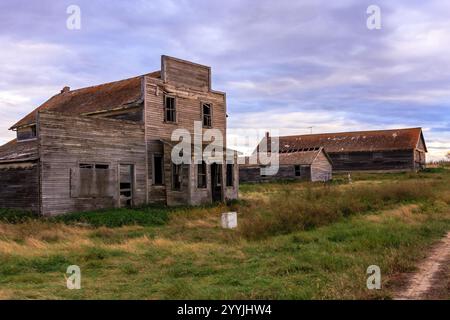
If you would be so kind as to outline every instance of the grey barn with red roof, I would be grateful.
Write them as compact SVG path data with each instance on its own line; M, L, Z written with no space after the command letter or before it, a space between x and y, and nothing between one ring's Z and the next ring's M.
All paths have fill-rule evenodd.
M293 154L307 150L322 147L332 160L333 167L333 171L398 171L419 170L425 168L426 162L426 155L427 149L422 130L420 127L416 128L346 132L285 136L277 137L278 146L280 158L287 154ZM253 153L258 153L261 144L265 144L268 150L275 152L276 143L274 138L267 135L259 144Z

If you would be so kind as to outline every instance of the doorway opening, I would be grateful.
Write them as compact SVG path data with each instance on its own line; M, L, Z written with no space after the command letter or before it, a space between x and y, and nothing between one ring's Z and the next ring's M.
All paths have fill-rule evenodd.
M212 163L211 166L211 186L212 198L213 202L220 201L222 201L222 164Z
M119 179L120 191L120 207L130 207L133 205L134 181L134 165L128 165L120 164L120 175Z

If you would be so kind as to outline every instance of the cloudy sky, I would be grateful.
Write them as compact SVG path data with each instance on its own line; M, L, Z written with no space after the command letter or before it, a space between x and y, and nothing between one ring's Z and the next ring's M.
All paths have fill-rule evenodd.
M341 0L337 1L307 0L290 1L258 0L198 1L194 0L90 1L42 1L2 0L0 6L0 145L14 137L8 127L66 85L76 88L122 79L159 69L160 55L165 54L212 66L214 88L228 93L229 128L278 128L284 134L299 134L313 132L325 132L423 126L432 160L442 158L450 148L450 1L397 0ZM78 5L81 10L81 30L69 30L66 26L68 5ZM368 6L374 4L381 8L381 30L369 30L366 25Z

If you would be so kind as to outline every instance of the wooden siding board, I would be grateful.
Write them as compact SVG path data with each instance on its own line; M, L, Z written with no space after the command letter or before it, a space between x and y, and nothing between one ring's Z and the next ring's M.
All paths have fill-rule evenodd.
M39 168L37 162L24 167L0 168L0 208L7 208L20 209L32 211L37 213L39 210Z
M101 208L116 207L118 203L118 176L117 172L119 164L135 164L136 179L134 196L136 205L144 204L146 200L146 187L147 179L146 164L147 160L143 126L132 122L89 117L76 117L44 112L39 114L39 145L42 168L41 178L42 190L42 215L55 215L68 212L92 210ZM71 197L71 181L70 177L72 168L78 168L79 162L94 163L105 163L110 165L110 169L114 172L111 176L111 181L116 189L113 197L81 198Z

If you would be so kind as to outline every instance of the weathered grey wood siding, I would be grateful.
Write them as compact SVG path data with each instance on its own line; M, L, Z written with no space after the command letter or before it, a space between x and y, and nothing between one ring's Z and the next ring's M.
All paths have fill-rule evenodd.
M146 163L147 159L143 125L130 122L100 118L68 116L45 112L41 112L38 117L39 147L41 166L41 188L42 192L41 213L47 216L76 211L82 211L112 207L117 207L119 203L118 169L120 164L131 164L135 165L134 190L134 205L140 205L146 203ZM115 189L114 196L110 197L84 198L71 196L71 170L78 168L80 163L95 163L108 164L112 174Z
M364 170L377 171L379 170L384 171L395 170L393 171L410 170L414 170L414 155L413 150L400 150L398 151L368 152L355 152L346 154L338 153L329 153L329 155L332 160L334 171L357 171Z
M310 166L304 165L305 168L302 171L303 174L300 176L295 176L295 165L280 165L278 172L274 175L261 175L261 168L257 166L253 166L239 167L239 176L240 182L260 182L280 180L310 180L311 175Z
M4 165L0 168L0 208L7 208L20 209L32 211L37 213L39 209L39 173L38 164L36 163L18 164L17 166L9 165L9 167Z
M316 157L311 166L311 181L315 182L318 181L327 181L332 179L332 166L329 160L326 156L323 151L319 153L318 153L317 157Z
M183 175L183 185L180 191L173 190L172 185L171 147L162 145L160 139L170 141L173 132L177 129L184 129L191 133L192 143L194 142L194 121L202 122L202 103L209 103L212 107L212 128L220 130L224 139L224 147L226 147L226 97L224 93L211 90L210 68L190 62L163 56L162 65L162 74L161 79L147 76L144 82L144 105L145 133L147 142L148 164L148 196L149 202L162 202L163 198L168 205L183 204L199 204L211 201L210 181L206 190L198 190L196 164L185 165ZM153 176L153 164L152 160L154 154L164 154L164 186L155 186ZM164 121L164 100L165 94L175 98L176 104L176 123L169 123ZM203 135L206 129L201 128L197 134ZM209 166L207 176L210 179Z

